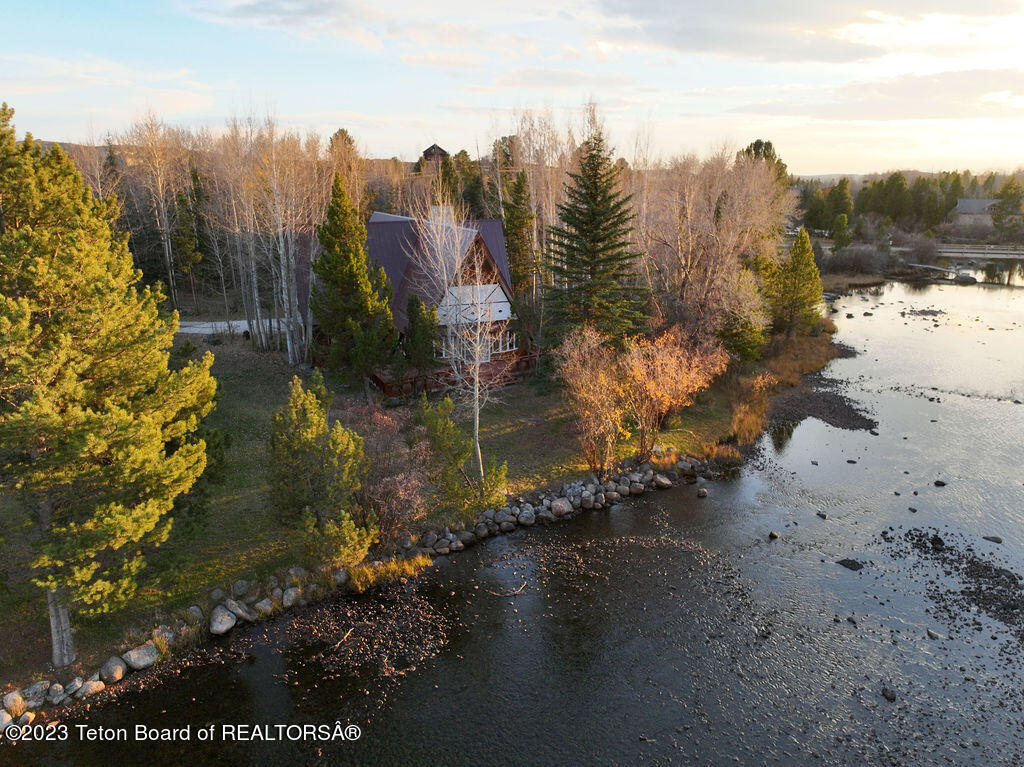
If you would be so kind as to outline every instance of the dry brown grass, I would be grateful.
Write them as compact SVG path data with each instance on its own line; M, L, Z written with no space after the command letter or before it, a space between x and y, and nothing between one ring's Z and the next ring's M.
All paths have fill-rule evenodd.
M364 593L384 583L404 577L413 577L431 564L431 558L425 555L418 555L407 559L394 559L376 563L368 563L349 568L350 580L351 587L358 593Z
M825 318L815 333L774 339L766 356L755 373L739 378L732 402L732 418L731 423L732 437L741 445L752 443L762 432L770 404L771 395L778 390L798 385L804 375L821 369L838 354L832 343L832 336L836 329L833 321Z

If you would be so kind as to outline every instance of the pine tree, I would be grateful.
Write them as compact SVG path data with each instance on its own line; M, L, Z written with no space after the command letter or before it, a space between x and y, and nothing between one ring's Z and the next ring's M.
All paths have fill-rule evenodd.
M842 177L837 184L830 189L826 198L828 204L830 216L830 220L834 220L838 215L846 215L848 219L853 214L853 201L850 192L850 183L848 178Z
M439 321L435 310L427 308L417 295L413 294L408 297L407 310L407 324L403 340L404 357L419 376L436 365L435 344L438 338Z
M179 191L175 199L175 220L171 235L171 243L178 265L182 272L189 277L195 311L199 314L199 309L196 282L196 269L202 260L202 254L199 241L196 217L193 212L193 202L184 191Z
M550 227L552 284L548 287L546 296L551 312L553 334L557 340L572 329L588 325L615 341L638 333L644 318L642 287L634 281L634 269L638 254L631 250L630 238L634 216L631 206L631 197L620 189L618 168L612 163L611 152L606 146L602 132L598 129L580 146L578 170L569 173L570 181L566 186L566 200L558 205L560 225Z
M845 248L851 244L852 240L852 236L848 224L848 219L846 214L840 214L836 216L832 226L833 238L833 253L837 252Z
M338 566L355 564L363 558L377 534L372 522L364 529L352 520L355 494L360 489L360 476L364 467L363 439L337 422L329 426L327 415L330 397L318 370L305 389L297 375L291 382L288 402L273 417L271 441L272 469L271 497L283 522L304 529L304 542L311 556L318 561L330 561Z
M1007 238L1018 239L1024 237L1024 188L1014 177L1010 177L1002 186L997 196L998 202L992 214L992 221L997 230Z
M316 231L324 252L313 265L313 270L318 279L312 297L313 314L328 339L328 363L334 369L348 368L357 379L365 381L374 368L389 361L393 348L394 329L390 305L391 287L383 268L371 268L366 248L366 228L346 192L342 175L336 174L325 220Z
M777 329L786 331L788 337L797 327L812 325L820 320L819 306L822 300L822 285L819 272L814 260L810 239L805 229L801 228L787 258L779 264L770 263L766 268L764 294L771 308Z
M4 105L0 110L0 479L33 531L32 581L46 591L52 632L54 666L65 666L74 660L69 607L90 615L108 611L131 600L149 548L166 541L173 521L169 514L177 497L189 491L206 466L205 444L194 435L200 420L211 409L216 383L210 375L211 354L171 371L168 362L178 315L159 315L160 291L138 286L141 275L133 266L126 235L115 232L116 201L95 199L65 153L58 146L45 153L29 136L18 145L12 123L13 112Z
M503 201L504 229L512 288L516 297L521 296L530 290L531 279L536 269L536 256L534 248L533 229L535 217L532 210L527 174L521 170L507 189L507 196Z

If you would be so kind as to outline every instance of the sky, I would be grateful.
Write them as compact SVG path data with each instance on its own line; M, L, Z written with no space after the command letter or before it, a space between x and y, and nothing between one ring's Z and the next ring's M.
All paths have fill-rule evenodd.
M230 116L273 114L285 126L328 134L345 126L368 156L413 158L434 141L449 150L486 151L493 138L512 131L517 111L542 108L567 125L590 100L598 105L619 154L630 160L639 135L661 157L743 146L757 138L770 139L791 171L799 174L870 173L899 168L1013 170L1024 166L1024 0L851 0L841 3L800 0L483 0L377 0L88 0L20 2L0 0L0 98L16 109L16 128L45 140L102 141L150 110L171 124L220 130Z

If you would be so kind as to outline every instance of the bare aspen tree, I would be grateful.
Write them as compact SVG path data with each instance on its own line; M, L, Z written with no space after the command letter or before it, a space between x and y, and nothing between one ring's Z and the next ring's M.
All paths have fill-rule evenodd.
M688 155L650 169L647 182L650 186L642 224L638 228L648 261L646 266L657 289L666 325L678 325L695 341L717 333L729 312L744 308L754 322L760 322L764 314L754 287L752 270L761 258L774 258L783 224L794 209L795 201L779 187L774 171L765 163L722 150L703 160Z
M119 140L125 158L127 170L139 188L145 191L146 203L151 214L159 238L167 283L168 297L173 307L178 308L176 266L171 241L172 218L176 194L184 184L186 152L182 134L167 125L150 112L132 126Z
M417 218L417 233L420 247L414 255L416 259L417 289L436 303L441 329L442 359L448 364L453 388L462 404L470 409L473 425L473 451L480 482L484 481L485 473L480 441L480 412L490 399L495 382L501 380L503 371L492 369L501 366L491 362L491 352L496 339L506 330L510 309L499 286L499 280L483 257L478 231L466 222L465 214L440 197L439 204L421 206L421 214Z

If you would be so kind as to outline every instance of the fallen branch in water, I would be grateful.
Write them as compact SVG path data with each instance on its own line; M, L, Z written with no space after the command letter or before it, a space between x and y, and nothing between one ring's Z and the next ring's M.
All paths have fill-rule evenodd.
M524 589L527 584L525 579L522 584L519 587L519 588L513 591L502 593L493 591L486 589L487 593L497 596L512 596L520 594Z

